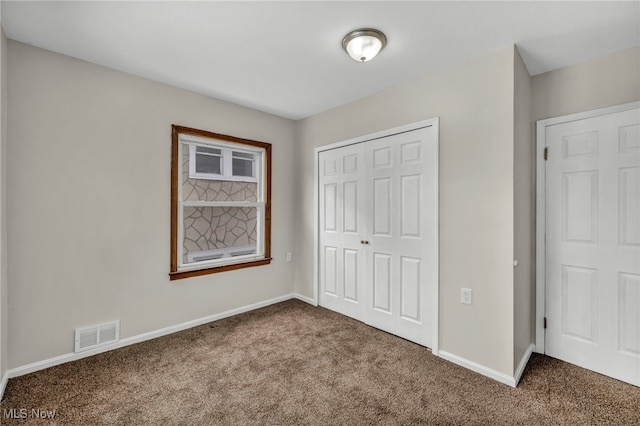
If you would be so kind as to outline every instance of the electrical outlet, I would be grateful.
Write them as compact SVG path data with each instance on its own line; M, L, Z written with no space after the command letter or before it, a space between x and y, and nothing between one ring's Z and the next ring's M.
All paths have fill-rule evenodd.
M461 288L460 299L461 303L471 305L472 303L472 290L468 288Z
M286 260L287 262L291 262L292 260L292 254L291 252L287 252L286 256Z

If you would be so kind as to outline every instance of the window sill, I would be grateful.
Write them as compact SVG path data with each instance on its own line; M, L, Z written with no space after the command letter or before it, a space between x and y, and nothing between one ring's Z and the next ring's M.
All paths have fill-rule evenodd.
M177 271L173 271L169 273L170 279L172 281L180 279L217 273L246 268L251 267L266 265L271 263L272 258L267 258L256 260L232 264L228 264L200 269Z
M256 177L242 176L231 176L217 175L201 173L194 174L189 174L189 179L202 180L208 180L224 182L236 182L257 183L258 179Z

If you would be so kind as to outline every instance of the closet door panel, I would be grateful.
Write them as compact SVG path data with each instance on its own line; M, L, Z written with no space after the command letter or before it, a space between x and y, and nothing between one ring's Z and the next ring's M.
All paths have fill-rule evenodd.
M319 234L319 281L320 305L357 319L362 319L364 288L364 247L361 236L363 230L362 219L364 204L363 176L364 170L363 145L355 145L321 152L319 156L319 211L320 215Z

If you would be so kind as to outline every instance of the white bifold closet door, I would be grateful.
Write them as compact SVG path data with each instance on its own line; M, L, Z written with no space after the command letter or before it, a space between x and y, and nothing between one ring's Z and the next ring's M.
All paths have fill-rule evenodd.
M321 305L422 345L432 347L435 304L434 295L437 272L437 136L432 126L325 151L319 152L319 289Z

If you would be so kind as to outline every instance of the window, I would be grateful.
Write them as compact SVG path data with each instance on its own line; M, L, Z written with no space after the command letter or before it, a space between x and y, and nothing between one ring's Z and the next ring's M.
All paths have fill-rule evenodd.
M257 182L257 160L258 154L250 150L236 150L225 148L212 148L193 144L189 146L189 178L196 179Z
M171 280L270 263L270 189L271 144L173 125L172 129L171 206L171 263L170 276Z

